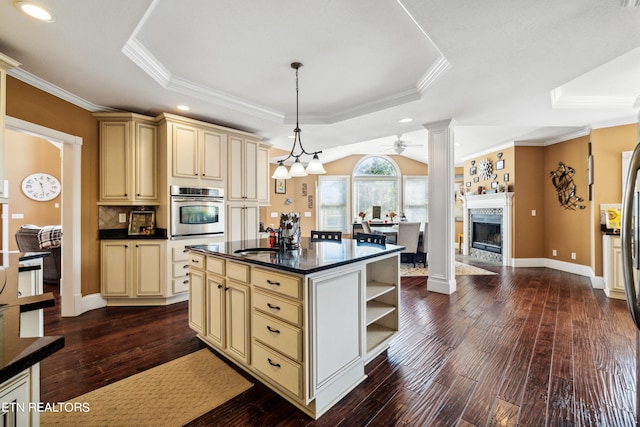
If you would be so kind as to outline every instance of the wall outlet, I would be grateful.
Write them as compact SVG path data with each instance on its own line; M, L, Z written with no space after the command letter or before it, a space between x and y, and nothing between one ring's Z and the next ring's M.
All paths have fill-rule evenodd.
M119 216L119 223L125 223L127 222L126 213L120 213Z
M15 213L11 214L11 219L24 219L24 214L20 213Z
M277 218L278 216L278 212L271 212L270 214L271 218Z
M304 211L304 217L310 217L312 216L311 212L306 211L305 213Z
M536 210L532 210L531 212L531 216L535 217L536 215Z
M557 256L557 250L555 249L552 250L552 255L555 256Z
M577 253L573 252L571 254L571 259L576 260L577 258L576 254Z

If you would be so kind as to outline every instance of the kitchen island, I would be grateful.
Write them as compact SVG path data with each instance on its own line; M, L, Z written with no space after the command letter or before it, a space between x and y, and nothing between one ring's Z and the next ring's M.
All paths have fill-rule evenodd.
M365 364L385 350L400 328L399 305L400 288L399 255L403 246L363 243L350 239L338 241L315 241L304 237L299 248L287 251L271 247L274 243L267 239L189 246L190 280L189 317L191 326L201 340L311 416L317 418L366 378L364 371Z

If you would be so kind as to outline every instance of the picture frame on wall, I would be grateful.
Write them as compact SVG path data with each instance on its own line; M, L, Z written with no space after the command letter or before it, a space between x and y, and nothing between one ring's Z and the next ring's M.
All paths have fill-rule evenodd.
M275 193L278 194L286 194L286 180L284 179L275 179Z
M496 161L496 170L500 170L504 169L505 165L505 161L503 160L500 160Z
M470 175L472 175L472 176L477 174L477 168L476 166L472 166L470 169Z
M495 182L495 181L491 183L491 188L493 189L497 189L498 187L498 182Z

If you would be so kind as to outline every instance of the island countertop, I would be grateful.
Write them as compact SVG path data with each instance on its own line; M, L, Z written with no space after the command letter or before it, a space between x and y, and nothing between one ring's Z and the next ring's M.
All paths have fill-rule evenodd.
M277 250L270 251L271 245L270 238L186 246L188 249L209 255L215 255L224 258L278 269L300 274L308 274L381 256L402 251L405 247L389 244L381 245L359 242L353 239L343 239L339 241L318 241L302 237L299 249ZM262 252L256 251L252 252L246 250L260 248L267 251Z

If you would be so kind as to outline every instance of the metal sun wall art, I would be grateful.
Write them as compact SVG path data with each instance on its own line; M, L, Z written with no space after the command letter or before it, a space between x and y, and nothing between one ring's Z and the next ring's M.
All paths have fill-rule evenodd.
M566 209L574 210L579 209L584 209L587 207L579 203L584 201L584 199L576 195L576 186L573 180L576 170L569 166L563 165L565 164L560 161L556 170L550 172L551 179L553 184L556 189L558 199L561 205Z

